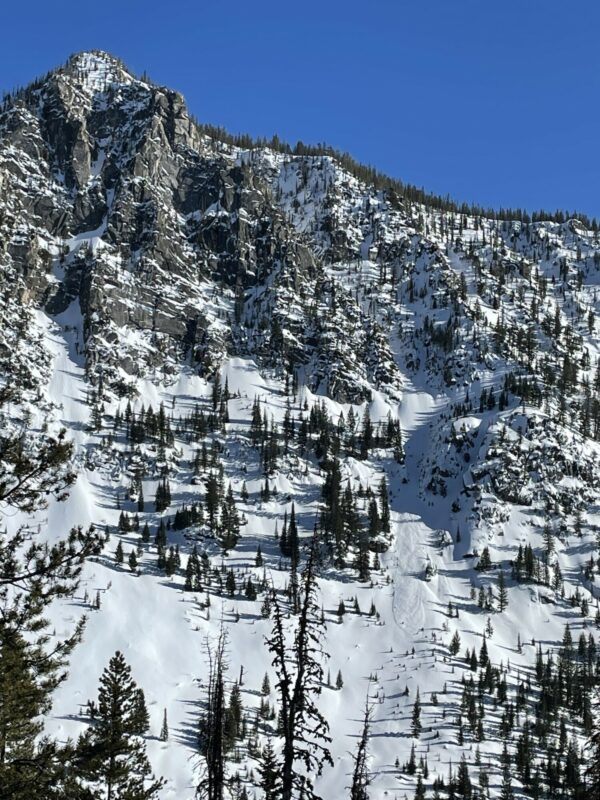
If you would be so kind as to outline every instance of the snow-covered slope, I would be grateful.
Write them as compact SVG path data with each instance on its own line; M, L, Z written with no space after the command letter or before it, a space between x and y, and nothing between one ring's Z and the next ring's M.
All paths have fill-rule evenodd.
M540 711L536 653L559 649L567 623L574 640L596 633L600 430L597 315L600 253L597 231L577 221L509 221L396 198L365 183L330 155L300 155L262 147L246 149L208 137L190 118L180 95L134 77L112 57L96 52L73 57L68 65L5 101L0 118L0 379L20 390L4 421L38 430L66 427L75 443L78 478L66 503L54 503L32 520L54 537L76 525L105 526L110 536L103 555L87 565L80 594L53 609L57 632L89 612L84 638L72 658L69 678L57 693L46 727L63 739L86 728L86 702L95 696L99 675L115 649L123 651L149 701L152 735L147 739L153 769L167 779L162 798L192 798L203 771L196 738L207 678L207 653L223 624L227 632L228 691L240 675L248 732L230 756L229 774L239 773L250 797L256 792L260 747L277 735L275 721L257 717L264 673L275 679L265 641L272 622L262 611L266 586L285 587L290 569L277 538L294 508L304 543L316 532L323 546L319 583L331 680L318 699L332 735L333 763L315 784L324 800L347 798L365 695L374 703L369 752L372 798L412 798L418 774L430 786L466 759L473 783L488 776L490 797L500 796L504 717L511 702L517 709L508 752ZM390 529L369 539L369 576L358 574L358 543L350 539L340 560L323 521L324 489L337 458L343 492L350 485L363 531L373 498L383 514L382 478L389 488ZM242 518L238 546L224 553L206 521L206 479L220 464ZM573 707L563 706L531 757L543 772L552 756L564 771L564 754L557 753L562 719L575 744L585 736L585 718ZM154 540L161 520L169 524L167 549L178 547L179 563L166 575ZM184 591L186 567L194 548L208 558L201 589ZM484 643L494 672L487 687L482 656L480 689L465 650L479 654ZM195 503L204 506L204 521L174 527L174 513ZM170 434L149 433L148 408L157 416L162 405ZM170 485L171 505L156 512L154 497L165 476ZM469 722L468 683L473 677L477 721ZM411 716L419 692L422 730L416 736ZM171 734L167 743L157 739L165 707ZM374 426L374 441L362 447L366 416ZM124 515L140 520L136 530L118 529ZM529 545L536 563L530 572L520 564ZM7 512L1 525L15 528L23 517ZM516 795L532 787L514 770ZM428 766L406 769L412 750ZM256 407L266 422L258 433L252 423ZM500 601L500 573L506 582L508 605ZM259 590L256 600L246 595L248 577ZM126 552L123 565L114 560L119 540ZM224 584L231 568L237 585L232 593ZM137 552L137 570L126 565L130 551ZM460 651L451 653L454 634L460 634ZM147 433L132 435L135 419Z

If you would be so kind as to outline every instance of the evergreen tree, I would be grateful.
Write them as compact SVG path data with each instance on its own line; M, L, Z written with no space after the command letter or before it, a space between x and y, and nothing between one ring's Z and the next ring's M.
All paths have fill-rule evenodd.
M503 612L507 608L508 604L508 591L506 587L504 572L501 570L499 574L498 581L498 607L500 612Z
M169 737L169 732L167 714L167 710L165 707L163 715L163 719L160 734L160 740L164 742L168 741Z
M450 653L454 656L456 656L460 650L460 646L461 642L459 633L456 631L453 636L450 643L449 647Z
M209 670L205 712L200 720L199 741L200 754L204 757L206 769L201 781L197 787L197 797L208 800L223 800L226 782L225 761L225 726L226 718L225 695L225 653L226 639L222 628L216 647L208 652Z
M366 405L363 417L360 445L360 456L363 460L368 458L369 452L373 445L373 428L368 407Z
M273 656L273 666L277 675L277 686L280 702L280 721L283 740L283 749L280 767L281 785L280 800L292 800L294 788L304 793L305 800L311 800L315 797L310 778L301 776L294 766L297 761L302 762L307 775L320 775L325 763L333 764L327 745L330 741L328 723L316 706L314 698L320 694L323 682L322 653L320 645L323 633L320 610L316 600L316 545L314 540L302 575L298 615L293 643L288 645L282 608L276 593L272 593L273 628L266 645Z
M415 791L414 800L426 800L426 793L425 788L423 782L422 776L419 774L417 778L417 782Z
M96 799L101 800L150 800L156 797L163 784L162 779L155 780L151 772L144 743L140 736L140 727L143 722L140 717L140 692L131 675L131 670L121 653L117 651L102 674L98 694L97 715L92 726L80 739L80 747L84 756L82 760L82 776L86 783L93 785Z
M465 755L463 754L457 771L456 784L456 791L461 800L471 800L473 791Z
M267 697L271 691L270 683L268 673L265 673L262 684L261 689L261 694L263 697Z
M132 573L136 572L138 564L136 554L134 549L132 549L128 558L128 564L130 569Z
M492 563L490 555L489 549L486 545L483 550L480 558L476 568L481 571L489 571L492 567Z
M135 688L135 698L132 721L133 729L136 734L141 736L148 732L149 728L149 717L146 705L143 689L139 688Z
M411 732L413 737L419 738L422 729L421 720L421 710L420 695L418 687L415 701L413 707L411 722Z
M218 535L219 542L225 551L227 551L235 548L239 539L240 531L240 522L239 517L235 503L231 485L230 484L223 502L221 514L221 523Z
M500 800L514 800L514 794L512 784L510 765L510 758L505 741L503 748L502 759L503 766L500 796Z
M51 544L36 539L36 528L25 526L11 531L3 530L0 535L0 794L12 800L59 800L65 797L81 798L85 794L74 782L72 765L77 755L71 745L62 746L48 736L43 736L43 718L50 710L52 692L65 680L68 657L81 638L82 628L80 623L68 637L50 636L47 631L46 609L58 597L72 596L76 591L85 559L101 551L105 538L92 530L73 529L66 538ZM76 475L69 467L73 446L66 440L64 431L54 437L19 432L14 436L0 424L0 506L6 514L31 513L45 507L50 497L58 501L65 500ZM13 387L2 387L0 391L0 417L4 418L3 406L13 399Z
M361 734L354 757L354 765L350 795L350 800L369 800L368 787L370 782L370 778L367 761L368 757L368 749L370 728L371 712L367 689L367 697L365 703L365 709L363 717L363 724Z
M594 703L592 729L588 741L586 750L588 754L586 774L587 792L586 797L590 800L600 800L600 690L596 689Z
M264 800L279 800L281 793L279 768L271 740L269 738L263 750L258 771L260 777L260 781L259 785L264 794Z
M171 503L171 495L169 482L165 476L163 476L162 480L158 483L155 496L155 509L157 513L159 513L167 509Z

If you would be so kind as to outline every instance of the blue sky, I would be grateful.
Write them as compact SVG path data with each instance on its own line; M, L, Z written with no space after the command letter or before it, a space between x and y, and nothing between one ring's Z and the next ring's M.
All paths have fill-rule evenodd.
M166 2L130 0L55 0L43 3L33 0L3 6L0 58L0 89L9 90L65 61L71 52L95 48L108 50L123 59L131 68L184 93L191 111L201 120L258 136L278 135L288 141L327 142L392 175L457 199L495 206L577 210L600 217L598 139L600 66L600 2L589 0L568 4L550 0L372 0L363 2L331 0L282 0Z

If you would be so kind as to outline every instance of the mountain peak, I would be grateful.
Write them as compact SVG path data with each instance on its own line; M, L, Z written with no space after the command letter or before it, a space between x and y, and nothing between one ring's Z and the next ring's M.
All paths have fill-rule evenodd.
M103 92L110 86L114 84L131 84L135 79L120 59L102 50L81 51L71 56L66 65L65 71L77 77L81 82L83 87L96 92Z

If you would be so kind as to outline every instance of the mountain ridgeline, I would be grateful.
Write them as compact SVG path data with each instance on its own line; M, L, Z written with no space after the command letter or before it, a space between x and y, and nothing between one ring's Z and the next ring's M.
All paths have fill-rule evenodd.
M404 798L582 800L598 792L600 569L600 235L596 221L579 214L487 210L427 194L327 148L234 136L192 118L180 94L133 75L119 59L97 50L73 55L65 65L4 99L0 112L0 598L0 777L10 798L263 800Z

